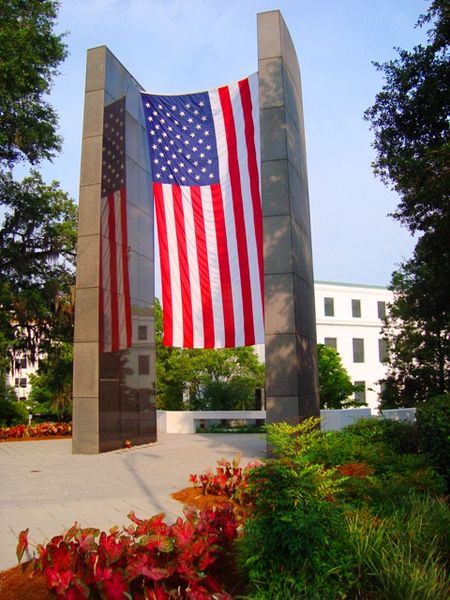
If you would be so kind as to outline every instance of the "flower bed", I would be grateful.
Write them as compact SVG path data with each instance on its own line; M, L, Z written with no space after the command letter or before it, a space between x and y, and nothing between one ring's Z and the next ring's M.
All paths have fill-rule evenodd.
M35 439L46 439L64 437L70 437L72 433L72 424L63 422L46 422L33 425L17 425L0 429L0 441L13 441Z

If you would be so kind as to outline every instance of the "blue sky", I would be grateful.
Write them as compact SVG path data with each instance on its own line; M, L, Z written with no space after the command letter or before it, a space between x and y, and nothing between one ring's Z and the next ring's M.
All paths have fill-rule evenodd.
M373 137L363 117L364 110L370 106L382 85L382 78L370 61L384 61L396 57L394 47L409 48L425 40L426 32L414 27L419 15L427 10L426 0L279 0L273 4L263 0L62 0L57 32L65 31L69 54L54 85L50 99L60 115L60 131L64 139L63 152L53 163L44 164L41 169L46 180L57 179L76 201L78 193L86 49L105 44L147 90L164 93L193 91L215 87L254 72L257 68L256 33L256 12L274 9L281 10L298 53L302 79L308 165L315 279L386 286L397 263L411 255L415 240L387 214L395 209L398 197L373 176L371 166L374 154L371 144Z

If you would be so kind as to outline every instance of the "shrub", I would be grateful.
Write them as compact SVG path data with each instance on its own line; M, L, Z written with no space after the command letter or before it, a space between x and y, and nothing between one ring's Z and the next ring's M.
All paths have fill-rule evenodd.
M341 507L333 500L337 487L333 474L319 465L311 465L286 459L273 460L249 473L250 491L253 495L253 508L244 525L244 534L238 543L240 560L248 572L249 580L252 587L251 598L317 598L334 600L344 595L352 576L351 556L348 551L348 535Z
M315 446L320 439L321 441L322 435L319 427L320 423L320 418L311 417L296 426L290 425L284 422L266 425L267 439L267 444L273 454L280 458L293 458L306 453L310 446Z
M440 495L445 489L442 480L419 454L400 453L394 449L397 445L405 452L407 444L405 441L395 442L395 431L401 431L402 435L411 429L408 424L395 422L389 423L366 419L357 422L341 431L321 432L314 427L318 420L307 420L299 426L291 426L285 423L268 426L268 440L280 455L321 465L327 468L337 469L336 475L342 476L339 498L355 508L369 504L377 513L389 513L412 490Z
M28 410L24 403L20 401L8 400L0 400L0 427L8 427L13 425L28 424Z
M30 426L21 424L0 429L0 440L19 439L26 439L40 437L70 436L72 431L71 423L59 423L46 422Z
M162 514L146 520L139 519L132 513L128 514L133 523L121 531L115 527L108 533L91 528L81 529L76 523L65 535L56 536L45 546L37 546L37 556L34 561L34 571L39 570L45 574L48 587L60 598L70 598L76 600L95 597L107 599L132 598L176 599L197 600L215 597L219 600L232 600L230 596L222 589L212 570L219 558L230 552L237 529L233 515L229 509L213 510L209 509L198 513L187 510L185 519L178 518L174 524L169 525L164 522ZM27 530L20 533L17 554L19 562L28 550Z
M448 580L445 565L448 558L448 541L450 526L450 510L443 500L426 497L418 497L412 494L407 501L387 518L381 519L375 517L366 509L346 516L351 536L352 551L358 570L358 576L350 594L351 598L387 598L393 600L445 600L448 596Z
M373 443L381 442L387 445L390 449L399 454L412 453L417 453L418 449L417 434L417 428L416 424L403 421L396 421L389 419L359 419L345 428L344 431L359 438L364 442Z
M446 480L447 489L450 493L450 392L433 398L422 404L417 407L416 414L418 432L419 448L427 457L429 461Z
M216 462L218 465L215 472L209 470L199 475L195 474L191 474L189 479L193 485L202 489L204 495L210 494L211 495L226 496L234 500L242 506L248 503L248 479L250 470L260 465L259 462L250 463L244 467L240 467L240 453L231 462L223 458Z

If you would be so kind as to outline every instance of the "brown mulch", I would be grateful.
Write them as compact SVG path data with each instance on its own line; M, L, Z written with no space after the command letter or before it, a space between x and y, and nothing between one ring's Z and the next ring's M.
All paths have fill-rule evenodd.
M39 573L32 575L27 563L23 565L19 565L6 571L0 572L0 600L49 600L55 597L49 591L46 584L46 579L44 575Z
M28 563L24 563L0 573L0 600L53 600L55 597L47 588L45 575L39 573L31 574L31 570ZM181 502L186 505L198 508L199 510L233 504L236 506L228 497L222 496L204 495L200 488L193 487L189 487L170 495L176 500ZM234 578L229 569L226 574L228 579ZM36 438L29 438L25 440L18 439L14 441L30 441L38 439ZM236 589L239 589L240 583L238 576L236 579ZM50 439L48 436L41 439ZM66 438L67 436L59 436Z

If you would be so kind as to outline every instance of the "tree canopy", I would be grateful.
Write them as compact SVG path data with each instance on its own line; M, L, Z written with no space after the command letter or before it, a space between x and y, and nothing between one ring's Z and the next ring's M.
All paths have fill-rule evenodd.
M162 343L162 314L160 302L156 299L155 304L156 369L157 377L157 406L162 409L171 410L238 410L255 408L255 390L264 386L264 365L260 363L252 347L200 350L165 347Z
M0 233L0 262L2 274L0 281L0 341L11 350L18 349L34 358L38 347L44 352L50 341L54 343L59 339L71 339L73 326L73 305L71 294L74 279L77 209L72 200L61 190L55 181L50 185L44 184L40 175L35 171L21 182L16 182L10 174L0 174L0 202L6 209Z
M450 297L448 285L449 280L450 246L448 242L441 244L441 240L430 237L423 237L418 241L413 258L406 262L393 274L391 286L394 292L394 301L390 308L383 331L387 341L388 357L388 373L382 398L382 407L389 408L400 406L408 407L420 404L432 397L450 391Z
M450 216L450 170L450 130L449 126L450 104L450 54L449 50L450 30L450 11L448 0L434 0L430 5L428 13L419 19L418 26L431 25L426 46L418 45L412 50L397 49L398 58L384 63L374 63L377 69L383 73L385 80L383 88L377 95L374 105L366 111L365 116L370 123L375 136L374 145L377 154L373 165L376 174L399 194L400 202L393 215L412 232L428 233L440 228L442 224L448 223Z
M67 53L66 47L62 40L63 36L52 32L60 3L53 0L3 0L0 13L0 46L1 50L0 71L0 165L11 166L18 161L26 160L33 164L44 158L51 158L60 148L61 141L56 132L57 126L57 116L55 110L46 100L59 64L63 61Z
M388 373L382 398L382 406L411 406L448 391L450 382L450 354L449 341L450 319L450 296L448 292L450 277L450 56L450 6L447 0L433 0L427 13L419 18L418 26L429 26L427 45L417 45L412 51L399 49L397 59L375 66L384 73L385 83L373 106L366 111L365 116L370 122L375 135L374 147L377 153L374 168L376 174L399 194L400 201L393 216L418 237L413 257L399 266L392 276L391 288L395 295L384 331L388 344Z
M0 21L0 202L2 213L0 228L0 373L5 371L12 354L16 351L23 352L33 360L39 347L40 352L47 352L53 346L73 339L73 297L77 209L72 200L62 191L57 183L45 184L38 172L33 171L19 183L8 170L19 162L27 162L32 165L54 156L60 149L61 141L57 133L57 117L54 109L46 100L58 67L67 54L62 35L55 34L54 29L60 3L53 0L3 0L1 4Z
M359 386L355 386L352 382L348 373L343 365L339 353L333 348L322 344L318 344L318 362L320 405L320 409L337 409L363 406L367 403L357 400L353 395L355 392L362 391Z

